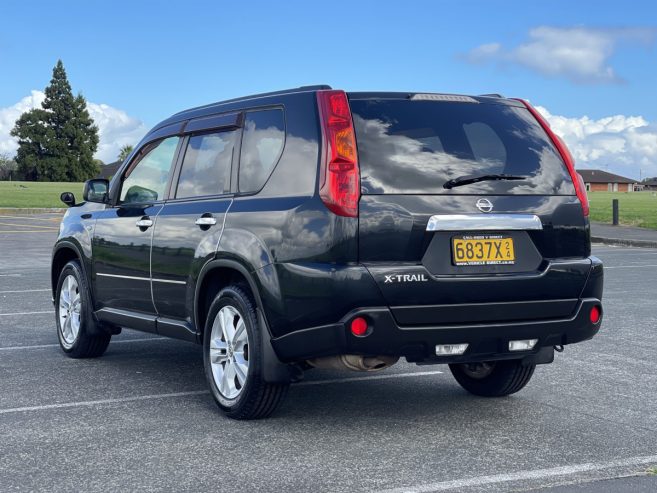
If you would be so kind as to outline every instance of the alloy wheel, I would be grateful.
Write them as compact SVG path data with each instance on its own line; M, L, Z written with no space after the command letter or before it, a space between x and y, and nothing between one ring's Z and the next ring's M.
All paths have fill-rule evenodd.
M220 309L213 322L209 346L211 367L215 385L221 394L228 399L234 399L239 396L246 383L249 369L249 340L244 318L235 307L228 305Z

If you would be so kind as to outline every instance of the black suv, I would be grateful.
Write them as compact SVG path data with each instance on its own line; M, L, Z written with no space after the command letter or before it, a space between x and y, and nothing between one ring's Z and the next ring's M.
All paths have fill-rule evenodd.
M369 371L390 367L401 357L418 364L448 364L459 385L479 396L504 396L522 389L530 379L537 364L553 362L555 349L593 337L601 326L603 266L591 253L587 196L569 151L529 103L496 95L474 96L414 93L344 92L325 86L312 86L236 99L184 111L155 126L130 155L110 183L98 178L85 183L84 202L76 205L72 193L61 195L69 206L52 257L52 285L60 346L71 357L97 357L105 351L112 335L126 327L203 344L206 377L216 403L229 417L244 419L268 416L279 405L290 383L314 366Z

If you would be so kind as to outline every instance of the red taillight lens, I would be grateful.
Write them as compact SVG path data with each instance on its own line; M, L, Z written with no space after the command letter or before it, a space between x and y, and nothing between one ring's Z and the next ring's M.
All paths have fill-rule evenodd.
M516 99L525 105L551 139L566 165L574 185L577 196L582 206L584 216L589 216L589 204L584 182L581 176L576 172L574 160L569 150L563 140L552 131L549 124L537 110L526 101L521 99Z
M355 134L351 113L345 91L323 90L317 92L317 98L324 141L324 151L320 174L320 197L329 210L338 215L350 217L358 217L358 201L360 197L360 181Z
M368 323L366 319L362 317L358 317L353 319L351 323L351 332L356 336L361 336L365 335L368 329Z
M590 313L590 319L591 323L596 324L600 321L601 315L601 311L600 307L596 305L591 308Z

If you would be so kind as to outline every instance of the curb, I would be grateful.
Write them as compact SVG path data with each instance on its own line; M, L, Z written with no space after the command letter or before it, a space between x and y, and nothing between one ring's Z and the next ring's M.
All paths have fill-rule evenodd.
M603 237L591 236L591 241L594 243L601 243L605 245L618 246L649 248L657 249L657 241L645 240L628 239L610 238Z
M0 214L30 214L53 213L58 213L58 214L66 212L67 208L16 208L10 207L4 208L0 207Z

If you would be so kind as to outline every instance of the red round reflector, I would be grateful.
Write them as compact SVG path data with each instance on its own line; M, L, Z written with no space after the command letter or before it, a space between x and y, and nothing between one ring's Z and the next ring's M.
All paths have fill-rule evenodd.
M596 305L591 308L590 313L590 320L593 324L597 324L600 320L601 315L601 311L600 307Z
M365 318L361 317L356 317L358 318L353 319L351 323L351 329L352 333L356 336L363 336L367 331L368 327L368 323Z

